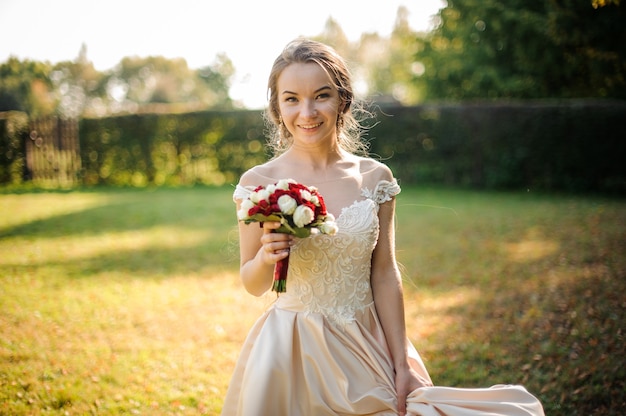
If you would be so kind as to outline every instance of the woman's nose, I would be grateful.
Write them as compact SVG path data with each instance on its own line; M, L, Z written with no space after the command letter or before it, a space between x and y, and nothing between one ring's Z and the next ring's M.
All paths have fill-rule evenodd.
M303 107L303 116L308 117L315 117L317 114L317 109L314 101L306 101Z

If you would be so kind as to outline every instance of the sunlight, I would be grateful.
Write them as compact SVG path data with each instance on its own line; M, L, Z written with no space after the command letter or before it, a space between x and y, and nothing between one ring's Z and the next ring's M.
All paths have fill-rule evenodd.
M108 200L107 195L90 194L74 195L69 199L66 194L60 193L36 193L38 194L19 195L21 194L9 195L3 195L0 205L0 212L12 213L8 215L0 216L0 227L15 227L39 220L64 215L80 212L95 207L102 205L104 201Z
M148 249L176 249L193 248L210 238L212 233L210 229L192 230L164 226L153 228L149 230L136 230L121 232L116 232L87 236L64 236L53 238L40 238L35 245L29 240L10 241L5 245L0 242L0 249L7 255L0 257L0 264L14 264L31 265L52 262L87 259L122 252L128 253L144 251Z
M451 327L462 318L455 310L465 305L473 302L480 297L480 292L478 289L466 288L457 288L441 293L416 293L411 295L406 293L405 309L407 324L407 333L410 338L428 338L432 335L441 331L450 330Z
M548 240L531 240L524 240L517 243L512 243L506 244L504 248L510 261L517 262L527 262L541 259L557 252L559 245L557 242Z
M527 229L522 239L517 242L504 244L502 249L506 254L509 261L520 263L526 263L532 261L539 260L555 253L561 247L557 241L544 238L544 233L540 227L534 226Z

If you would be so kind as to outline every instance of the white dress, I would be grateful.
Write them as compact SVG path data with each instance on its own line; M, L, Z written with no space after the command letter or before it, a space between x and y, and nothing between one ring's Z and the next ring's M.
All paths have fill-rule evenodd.
M299 240L291 249L287 289L257 321L245 341L226 396L222 412L223 416L397 415L397 403L394 385L394 370L381 325L377 316L370 285L371 256L379 234L378 207L401 191L396 181L381 180L361 189L361 197L344 209L337 218L339 231L335 236L317 235ZM499 385L483 389L466 389L435 386L420 388L412 392L407 399L407 415L544 415L540 402L521 386ZM411 346L411 364L426 380L430 378L416 350ZM245 198L250 190L237 185L234 199Z

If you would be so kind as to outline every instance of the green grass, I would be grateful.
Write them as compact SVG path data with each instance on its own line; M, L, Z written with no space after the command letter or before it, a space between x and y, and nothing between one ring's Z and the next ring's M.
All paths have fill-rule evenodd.
M219 414L232 369L247 330L274 296L255 298L245 293L237 278L238 250L232 187L216 188L9 193L0 194L0 415L131 414L168 415ZM626 404L624 323L626 318L626 201L602 198L404 188L397 201L397 247L404 274L409 335L423 355L436 384L473 387L504 383L522 383L542 400L548 415L620 414Z
M625 202L595 198L543 196L530 193L483 193L463 191L414 190L398 198L399 259L404 265L410 289L407 302L410 325L414 324L420 336L416 341L436 384L463 386L481 386L499 383L521 383L543 400L547 415L621 414L626 405L624 324L626 316L626 207Z

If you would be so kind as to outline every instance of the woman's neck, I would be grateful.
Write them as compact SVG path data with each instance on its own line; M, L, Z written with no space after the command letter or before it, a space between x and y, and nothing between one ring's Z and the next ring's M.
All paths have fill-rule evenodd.
M337 146L330 148L325 147L313 148L305 148L299 147L296 143L284 153L283 158L284 162L290 164L295 164L300 168L310 172L325 171L334 166L345 157L345 152Z

